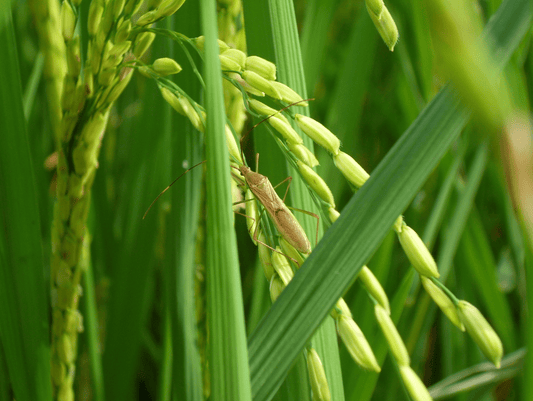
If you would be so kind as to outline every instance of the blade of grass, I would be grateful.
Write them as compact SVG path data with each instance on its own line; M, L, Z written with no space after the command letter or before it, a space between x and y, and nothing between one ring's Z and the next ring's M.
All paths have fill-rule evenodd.
M429 29L429 25L426 7L421 7L418 3L407 2L412 11L411 17L409 21L413 25L416 45L416 60L415 64L418 74L422 94L425 101L429 100L434 92L433 85L433 59L431 39Z
M497 369L490 363L484 362L453 374L429 387L430 393L435 400L450 397L474 388L495 382L500 382L506 379L517 375L521 371L526 354L526 349L522 348L506 356L502 359L501 368Z
M444 376L450 375L468 366L466 361L461 356L466 346L467 348L467 337L451 323L445 315L439 314L436 322L439 338L437 340L441 350L441 360L442 362L441 375ZM448 288L455 289L455 283L449 283L454 280L448 279ZM430 339L431 348L435 348L437 346L436 341ZM427 366L427 364L422 365L420 362L418 365ZM436 355L434 357L436 360Z
M345 58L339 72L334 92L332 96L333 102L327 111L326 124L341 140L344 147L355 150L357 142L349 138L358 130L361 117L364 97L367 91L378 42L378 37L373 24L366 10L361 10L353 27L346 51Z
M328 33L338 2L337 0L312 0L307 3L301 38L301 43L302 57L305 73L307 92L312 95L315 92L314 89L319 77L326 51L328 37Z
M12 398L11 394L11 389L9 377L8 372L8 368L6 362L5 355L1 341L0 342L0 399L7 400Z
M207 309L210 334L209 361L212 400L251 400L251 395L241 284L231 204L229 160L224 131L225 117L217 37L216 3L211 0L201 0L200 5L202 29L205 39L205 53L204 76L206 87L205 95L207 119L205 140L206 164L207 239L206 263Z
M180 268L175 259L179 251L183 251L175 241L178 237L175 233L179 224L177 216L181 217L181 213L191 213L191 217L194 216L194 211L189 209L188 198L182 208L177 203L172 201L184 195L180 188L172 188L170 214L166 220L162 229L166 239L163 253L164 275L163 290L164 296L163 317L161 327L162 333L162 355L158 380L157 401L169 401L172 394L172 385L173 379L177 379L175 388L189 389L186 383L187 374L178 367L185 353L180 352L185 342L179 334L180 324L173 324L177 321L179 304L174 302L174 297L183 294L176 287L176 277ZM168 103L162 106L162 135L166 150L163 164L167 174L163 174L171 182L173 173L172 167L179 163L172 163L174 159L173 154L173 149L182 149L182 146L171 146L172 142L182 142L178 135L172 135L173 127L173 113ZM175 59L174 42L168 38L161 39L162 54L170 58ZM185 233L184 238L189 246L189 252L194 252L194 237L195 230L191 228L191 232ZM165 28L173 30L175 16L171 16L163 21ZM182 266L182 270L188 270L187 278L194 274L190 264ZM185 279L185 284L190 286L189 292L185 291L185 295L190 295L193 287L192 279ZM196 394L200 394L201 386L201 380L196 385ZM159 212L163 214L162 221L167 215L166 210L160 208ZM191 308L194 304L194 297L188 299ZM174 352L173 341L178 338L176 345L176 353ZM190 373L194 375L197 371L191 366ZM176 160L187 160L187 157L176 157ZM186 393L184 399L193 399ZM192 361L196 361L194 356L190 356ZM174 360L180 358L180 362ZM169 252L165 252L168 248Z
M446 87L435 97L391 150L367 182L354 196L339 219L331 228L249 339L251 377L255 400L268 399L279 385L293 358L339 297L347 288L389 229L396 218L407 206L422 184L467 122L468 114L452 94L450 88ZM486 31L492 38L499 64L503 65L528 29L532 11L527 0L505 1L489 24Z
M402 70L404 76L412 98L412 102L416 105L419 112L425 104L421 91L415 76L415 72L412 60L410 56L407 47L403 43L399 43L398 50L398 56ZM401 24L399 27L400 31L403 31Z
M286 84L297 92L305 99L307 94L302 59L293 2L286 0L270 0L269 6L272 23L272 29L276 59L279 75L279 81ZM337 401L344 401L344 392L337 337L334 322L331 317L327 317L319 327L312 339L311 343L318 353L323 364L332 400ZM289 169L293 177L290 196L292 205L312 213L319 215L319 211L311 198L308 190L295 169L291 165ZM297 217L309 238L316 237L316 223L312 217L307 215ZM298 130L306 147L313 152L313 142ZM300 107L299 112L305 115L309 115L309 109ZM318 238L322 236L323 228L319 227Z
M158 401L170 401L172 386L172 378L173 372L172 368L173 362L172 336L171 327L170 305L165 308L164 321L162 327L163 336L162 353L162 360L159 378L157 398Z
M173 391L186 401L201 401L203 397L202 371L198 347L196 319L196 303L201 301L195 299L195 258L202 176L202 169L198 168L192 171L177 182L171 194L171 212L167 225L168 262L165 267L168 284L167 289L167 302L169 303L172 327L173 367ZM184 117L173 113L170 128L171 133L170 160L171 177L178 177L184 170L182 161L186 160L189 166L195 165L202 160L202 136ZM194 37L200 31L199 2L187 2L173 18L173 25L183 33ZM200 85L190 68L186 68L175 78L180 86L191 96L196 99L200 98ZM169 56L173 57L183 66L188 65L184 53L175 51L175 44L171 43Z
M265 314L271 304L267 284L264 274L264 270L259 260L257 258L254 269L254 274L252 296L250 308L247 321L247 332L251 333L255 328L264 314Z
M164 166L153 162L164 160L165 147L161 140L163 101L155 85L149 81L143 100L148 107L143 108L141 113L123 125L117 135L118 142L117 147L126 153L129 160L135 160L117 182L123 191L121 195L124 201L115 213L122 218L117 225L124 235L119 240L118 252L106 261L113 288L108 302L108 315L103 363L105 383L105 394L108 399L117 401L131 399L134 379L141 347L141 336L150 306L150 287L153 281L154 244L158 227L156 216L148 216L145 220L141 219L144 212L157 193L167 184L162 176ZM107 227L98 231L104 232Z
M42 74L44 63L44 55L40 52L37 56L32 71L25 88L23 97L24 111L24 115L26 120L28 120L31 114L32 109L34 104L37 91Z
M275 61L274 41L272 34L272 24L267 2L245 1L243 10L245 15L248 54L262 57L268 60ZM282 182L288 175L288 165L278 162L283 159L283 155L278 145L268 131L265 124L261 124L253 130L253 136L255 151L262 155L260 159L260 172L269 178L272 183ZM279 390L276 399L280 400L293 399L304 401L310 400L310 389L306 371L306 362L302 352L298 357ZM272 304L268 295L268 308ZM254 329L258 322L254 322Z
M52 396L50 375L49 316L49 301L46 290L49 286L45 277L39 211L30 151L23 110L22 91L10 6L0 8L0 40L2 44L0 48L0 72L3 82L0 89L0 161L0 337L5 354L5 358L16 399L21 401L40 400L49 400Z
M454 184L458 178L459 169L464 161L465 154L467 149L467 141L464 140L460 142L458 151L454 158L442 184L439 189L439 193L435 201L433 208L433 212L428 220L425 228L423 237L424 241L428 245L430 250L432 248L440 228L445 217L452 193L453 192Z
M508 234L514 263L518 271L518 292L520 299L521 310L520 311L521 320L523 324L522 330L526 330L524 326L527 326L528 317L527 306L527 295L528 293L526 289L527 285L528 277L526 276L525 263L526 244L527 238L524 237L519 224L518 217L514 210L510 195L507 192L504 196L504 202L506 221L506 230ZM502 187L504 184L503 177L500 177Z

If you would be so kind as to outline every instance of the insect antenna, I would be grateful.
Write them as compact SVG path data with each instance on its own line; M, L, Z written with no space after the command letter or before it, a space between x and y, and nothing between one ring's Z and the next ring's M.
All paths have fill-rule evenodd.
M185 171L179 176L160 193L154 200L144 214L142 218L144 220L149 211L152 207L163 194L176 182L183 176L190 171L202 164L206 162L206 160L203 161L191 167Z

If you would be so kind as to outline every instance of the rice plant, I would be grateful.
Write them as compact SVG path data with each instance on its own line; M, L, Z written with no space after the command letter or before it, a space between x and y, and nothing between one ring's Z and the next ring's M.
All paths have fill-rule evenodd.
M336 400L527 400L533 397L528 353L528 276L533 262L532 153L529 97L533 62L531 42L532 6L527 0L436 1L244 0L31 0L3 2L0 8L1 61L0 170L0 400Z

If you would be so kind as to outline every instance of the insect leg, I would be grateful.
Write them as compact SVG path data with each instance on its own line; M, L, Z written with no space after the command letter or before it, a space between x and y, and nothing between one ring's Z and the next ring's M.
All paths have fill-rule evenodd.
M283 184L284 182L289 181L283 198L283 203L285 203L285 200L289 190L290 186L292 182L292 176L288 176L288 177L279 183L275 186L273 187L274 189Z
M297 267L299 264L297 260L286 254L259 240L259 224L256 224L256 229L255 227L254 233L252 237L253 241L254 241L268 248L274 252L278 253L286 257L292 261L296 263ZM245 217L252 220L257 221L252 217L242 213L235 211L235 213ZM260 220L261 216L257 219ZM264 211L264 209L261 213L261 215ZM241 201L244 202L246 201Z

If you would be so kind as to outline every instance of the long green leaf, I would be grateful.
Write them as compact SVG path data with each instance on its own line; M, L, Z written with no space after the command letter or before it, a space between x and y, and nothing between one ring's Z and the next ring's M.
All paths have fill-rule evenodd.
M195 260L195 252L196 234L198 225L202 175L201 167L192 171L177 182L171 193L171 214L168 220L167 228L168 260L165 267L167 280L166 293L172 325L173 370L172 383L174 390L184 401L202 401L202 375L197 337L195 289L194 281L196 265ZM185 118L173 112L170 126L168 128L171 132L170 160L172 177L176 177L183 173L184 169L182 161L186 159L190 167L198 163L202 160L202 136ZM187 2L173 18L173 25L179 28L180 32L192 36L196 35L200 30L199 9L199 2ZM186 68L176 77L180 86L194 99L200 99L200 85L190 68ZM174 51L166 55L174 58L183 65L188 65L182 52ZM192 14L197 18L191 18Z
M276 63L279 74L279 81L284 83L298 92L303 98L307 98L307 94L302 60L293 3L287 0L270 0L269 4L276 57ZM327 317L319 327L310 342L312 347L316 349L321 359L325 371L332 400L337 401L344 401L344 390L336 332L334 322L331 317ZM312 200L304 182L298 176L298 171L291 166L290 171L293 177L290 194L292 205L312 213L319 214L319 210ZM309 238L316 238L316 221L308 215L299 214L298 218ZM303 137L304 143L312 152L314 143L300 131L300 136ZM309 108L300 108L300 114L309 115ZM321 225L318 233L319 239L323 232Z
M149 204L164 185L165 181L162 176L164 166L153 162L164 159L159 156L167 150L161 140L163 104L160 93L151 81L143 97L147 105L138 116L124 123L117 135L119 144L131 160L135 160L121 177L123 193L122 197L127 201L119 208L123 215L123 237L117 243L118 251L106 256L105 263L112 281L112 290L108 304L108 319L106 327L105 350L102 358L105 383L105 393L107 400L131 400L136 369L141 349L141 336L150 307L150 294L153 281L154 246L158 227L155 212L142 221L142 216ZM106 194L98 192L94 199L100 199L100 204L95 202L99 225L98 232L103 233L111 230L112 226L102 219L110 212L104 208ZM104 171L100 171L96 180L103 179ZM100 182L94 192L103 190Z
M317 83L322 66L326 50L328 38L328 33L338 2L337 0L313 0L308 2L306 9L301 38L301 45L303 65L305 70L305 75L307 86L307 92L313 95L315 86Z
M0 342L0 399L9 399L11 392L11 388L8 371L8 368L6 364L5 355L1 341Z
M207 243L206 283L207 291L207 311L210 337L209 352L209 363L212 400L251 400L251 393L247 358L246 339L241 284L231 204L229 159L224 132L225 118L219 56L216 9L214 0L202 0L200 4L202 29L205 37L205 53L204 76L206 87L205 95L207 118L205 142L206 161Z
M267 400L279 385L294 358L337 300L349 286L363 265L370 257L390 228L398 215L402 213L450 145L457 137L468 120L468 114L458 102L450 88L446 86L424 110L382 161L369 180L354 196L339 219L327 233L276 303L251 336L249 343L251 376L254 399ZM487 33L492 36L498 62L503 65L527 30L531 19L531 11L528 0L512 1L507 0L501 7L487 28Z
M259 56L271 61L276 61L274 39L272 32L272 21L267 2L249 1L245 0L243 5L245 16L248 54ZM260 173L268 177L271 182L275 184L285 179L288 175L288 167L286 163L279 163L283 155L277 143L269 132L265 124L261 124L253 129L253 138L256 152L261 155L259 163ZM306 362L302 352L292 367L277 394L276 400L294 399L305 401L310 400L310 389L306 369ZM262 280L265 280L262 266L261 268ZM269 308L271 304L270 297L268 296ZM259 321L255 321L254 329Z
M1 6L0 11L0 60L0 74L2 81L0 88L0 269L0 337L13 389L17 400L26 401L51 400L50 352L48 319L49 315L47 290L49 286L45 278L39 211L31 157L23 110L21 81L10 7Z

